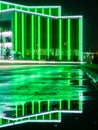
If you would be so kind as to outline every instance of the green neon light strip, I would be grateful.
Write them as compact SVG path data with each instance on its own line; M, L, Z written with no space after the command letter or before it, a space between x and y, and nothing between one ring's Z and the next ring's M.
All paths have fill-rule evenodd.
M62 58L62 21L63 20L59 19L59 37L58 35L59 39L59 60L63 59Z
M34 101L32 101L32 114L34 114Z
M22 25L22 31L21 29L22 33L21 31L22 35L22 58L24 58L24 37L25 39L24 34L25 32L24 27L24 21L25 23L24 17L24 13L22 13L22 22L21 20L22 24L21 27Z
M10 7L10 5L7 5L7 9L11 8Z
M0 10L2 10L2 4L0 2Z
M2 119L0 117L0 125L2 125Z
M79 92L79 110L81 110L82 112L83 108L83 101L82 103L83 99L83 93L81 92Z
M50 111L50 101L48 101L47 108L48 106L48 111ZM49 115L49 119L51 120L51 112Z
M18 49L18 45L17 41L18 37L18 33L17 26L18 28L17 24L18 24L17 12L15 12L15 20L14 24L15 28L14 26L15 30L14 31L15 34L14 39L15 43L14 41L15 46L14 44L15 49L16 53Z
M79 110L82 110L82 94L83 96L82 92L79 92ZM83 77L82 71L80 69L79 71L79 75L80 77L79 82L79 86L82 86L83 85L83 81L81 80Z
M38 112L41 112L41 102L39 100L38 105Z
M61 16L61 6L58 11L58 16Z
M51 23L50 18L47 18L47 56L49 60L50 50L50 21ZM49 15L51 15L51 9L49 7Z
M83 19L81 19L83 18L79 19L79 59L82 63L83 61L83 52L82 54L83 50L82 51L83 47L83 41L82 43L83 39L82 31L84 30L82 30L83 26L82 23L83 25Z
M0 11L3 12L16 11L23 13L31 14L45 17L56 18L56 19L60 18L65 19L72 19L75 18L73 19L81 18L83 17L79 15L77 16L51 16L44 14L38 13L34 13L37 11L33 12L29 12L24 10L16 9L8 9L6 10ZM35 10L37 10L36 8Z
M42 14L44 14L44 8L42 8Z
M47 18L47 56L49 60L49 56L50 46L50 20L51 19Z
M31 43L32 41L31 46L32 58L33 60L34 58L34 36L35 38L34 33L34 16L32 14L31 19L31 29L32 27L31 32L31 36L32 34L31 39Z
M26 115L25 114L24 102L22 105L22 116Z
M16 121L25 119L26 120L27 118L27 121L29 117L29 119L33 117L34 117L38 116L36 117L43 115L44 114L45 115L59 112L64 113L82 113L82 110L56 110L48 112L47 112L36 114L26 116L14 118L6 117L3 116L2 119L8 119L6 120ZM52 120L52 119L51 118L51 120Z
M70 19L68 19L68 60L70 60L70 52L71 54L70 49L70 41L71 43L70 33L71 29L70 24Z
M62 107L62 101L60 99L59 104L59 108L61 111Z
M35 12L37 13L37 8L35 8Z
M68 100L68 110L70 110L70 100Z
M16 119L18 116L18 105L16 103L16 114L15 112L16 115Z
M41 44L41 28L40 24L41 20L40 21L40 16L38 16L38 58L40 61L41 58L40 53L40 49L41 47L40 48Z

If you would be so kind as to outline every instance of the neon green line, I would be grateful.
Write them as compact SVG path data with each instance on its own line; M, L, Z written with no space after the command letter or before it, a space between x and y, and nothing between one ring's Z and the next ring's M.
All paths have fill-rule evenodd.
M34 59L34 16L32 14L31 19L31 49L32 55L32 59Z
M0 118L0 125L2 125L2 118Z
M59 110L63 109L62 108L62 101L60 99L59 104Z
M22 105L22 116L24 116L25 112L24 106L24 102Z
M50 106L50 101L48 99L47 104L47 110L50 111L50 107L49 104Z
M16 119L18 116L18 105L16 103L16 114L15 112L16 115Z
M21 31L22 35L22 58L24 58L24 37L25 39L24 34L25 33L24 26L24 22L25 22L24 18L24 14L22 12L22 33Z
M52 11L50 7L49 9L49 15L53 14L52 13Z
M40 22L40 16L38 16L38 58L40 61L41 58L40 53L40 49L41 47L40 48L41 44L41 28L40 24L41 20Z
M46 9L42 8L42 14L44 14L44 10Z
M32 114L34 114L34 101L32 101Z
M68 60L70 60L70 54L71 56L70 52L71 54L70 50L70 46L71 42L70 44L71 41L70 32L71 31L70 27L71 29L70 24L70 19L68 19Z
M79 110L82 110L83 108L82 103L82 99L81 95L82 97L82 92L79 92Z
M41 102L39 100L38 105L38 112L41 112L41 105L40 104Z
M47 18L47 56L49 60L49 58L50 46L50 18Z
M58 10L58 16L61 16L61 5Z
M35 8L35 12L37 13L37 8Z
M62 22L60 18L59 21L59 37L58 35L59 39L59 60L63 59L62 58Z
M2 10L2 4L0 2L0 10Z
M68 100L68 110L70 110L70 100Z
M15 34L15 37L14 35L15 43L14 41L15 46L14 44L15 48L16 53L18 49L18 45L17 41L18 37L17 38L18 34L17 35L18 32L17 27L18 27L17 23L18 24L17 16L17 12L15 12L15 20L14 25L15 23L14 27L15 25L15 32L14 30Z
M82 54L83 50L81 49L83 49L83 45L82 40L83 42L82 30L83 26L82 28L83 20L81 17L79 20L79 59L82 63L83 61L83 52Z
M50 109L50 101L48 99L48 105L47 103L48 111L52 111ZM51 112L49 115L49 119L51 120Z
M11 8L10 7L9 3L7 6L7 9Z

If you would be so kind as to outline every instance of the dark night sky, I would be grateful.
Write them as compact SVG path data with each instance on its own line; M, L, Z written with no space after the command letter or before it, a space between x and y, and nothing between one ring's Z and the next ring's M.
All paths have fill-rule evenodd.
M11 2L24 5L31 5L29 6L38 5L36 6L45 5L61 5L62 7L62 15L65 15L66 13L70 15L72 14L73 15L83 15L83 41L84 51L87 51L92 49L94 50L98 50L98 15L97 17L98 7L97 0L88 0L90 1L86 0L2 0L4 1Z

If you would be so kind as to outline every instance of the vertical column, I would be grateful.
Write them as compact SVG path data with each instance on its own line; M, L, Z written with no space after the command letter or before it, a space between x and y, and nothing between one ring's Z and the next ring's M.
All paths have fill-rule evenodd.
M58 10L58 16L61 16L61 5Z
M50 27L51 29L50 22L51 22L49 17L48 19L47 17L47 57L49 60L50 52L50 42L51 44L50 39ZM51 8L49 8L49 15L51 15Z
M15 111L16 109L15 113L16 119L18 116L18 105L16 103L16 107Z
M22 104L22 116L26 115L25 114L25 107L23 102Z
M60 99L59 104L59 110L62 110L62 101ZM60 121L61 118L61 112L58 112L58 117Z
M41 110L41 101L38 101L38 111L40 114Z
M62 21L63 20L59 19L59 37L58 35L59 39L59 60L63 59L62 58Z
M68 110L70 110L70 99L68 99Z
M38 60L42 59L41 58L41 52L40 54L41 50L41 19L39 15L38 18Z
M83 97L83 93L81 92L79 92L79 110L83 110L83 102L82 104Z
M48 99L48 113L50 110L50 101ZM49 115L49 119L51 120L51 112Z
M19 13L15 12L14 23L14 49L17 53L18 49L18 14Z
M83 31L82 28L83 30L83 18L81 18L83 17L79 18L79 23L78 21L79 25L79 61L83 62L83 51L82 53L83 49L82 51L83 47L83 33L82 35Z
M25 22L25 17L23 12L22 14L21 18L22 16L21 25L21 29L22 33L21 31L22 37L22 44L21 42L22 46L21 44L22 48L22 58L24 58L24 54L25 56L24 51L25 51L24 48L24 44L25 40L24 42L25 35L24 37L25 29L24 30Z
M47 18L47 58L49 59L50 46L50 18Z
M2 126L2 118L0 118L0 126Z
M35 36L34 32L34 28L35 30L34 25L34 15L32 15L31 18L31 50L32 54L30 55L32 55L32 59L34 59L34 34Z
M46 9L42 8L42 14L44 14L44 10Z
M82 100L83 96L82 92L79 92L79 110L82 110ZM82 70L79 69L79 78L80 76L79 82L79 86L82 86L83 84L83 80L80 80L83 78L83 74Z
M11 8L10 7L9 3L8 5L7 3L7 9Z
M0 10L2 10L2 3L0 3Z
M68 56L68 60L69 62L71 57L69 56L71 56L70 52L71 54L70 48L71 36L71 29L70 24L71 22L69 18L68 21L68 26L67 24L68 28L68 45L67 52Z
M34 101L32 101L32 114L34 114Z

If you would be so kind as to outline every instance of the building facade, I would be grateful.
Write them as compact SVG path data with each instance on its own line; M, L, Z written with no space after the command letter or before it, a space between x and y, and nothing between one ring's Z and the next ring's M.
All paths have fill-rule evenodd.
M61 16L61 6L29 6L31 7L20 5L14 4L6 2L0 1L0 31L1 29L0 36L0 44L1 50L8 47L12 50L17 54L19 54L19 58L17 55L16 58L24 59L41 60L50 60L65 61L69 62L73 61L82 62L82 54L83 48L82 44L83 22L83 18L81 15L77 16Z

